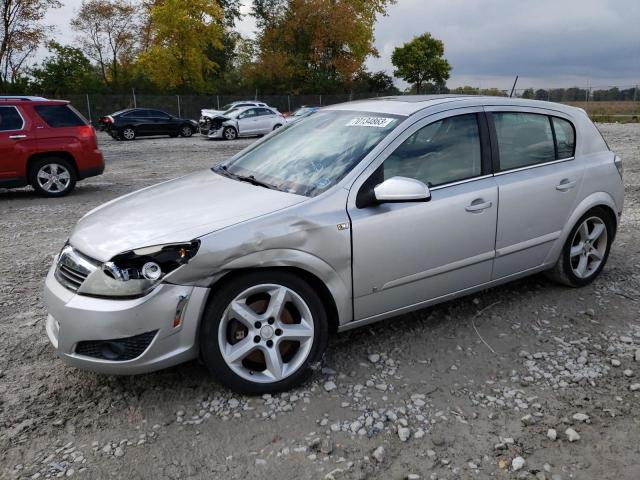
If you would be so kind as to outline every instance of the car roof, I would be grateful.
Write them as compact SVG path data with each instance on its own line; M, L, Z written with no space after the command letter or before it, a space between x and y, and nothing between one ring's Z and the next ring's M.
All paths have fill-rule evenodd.
M407 95L379 97L333 105L324 108L330 110L354 110L375 113L382 113L405 116L409 116L417 112L436 105L451 104L451 108L461 108L465 106L510 106L543 108L560 111L569 114L575 114L578 108L551 102L496 96L462 95L446 94L439 95Z
M67 104L70 102L66 100L48 99L43 97L31 96L9 95L0 95L0 105L7 104L23 103L27 104L51 104L56 105Z

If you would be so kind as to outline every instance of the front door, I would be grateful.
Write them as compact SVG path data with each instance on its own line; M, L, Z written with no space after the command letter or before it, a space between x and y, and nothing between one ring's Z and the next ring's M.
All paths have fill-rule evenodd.
M257 131L257 127L259 119L257 112L257 108L251 108L239 114L238 119L239 134L243 136L251 135L255 135Z
M351 190L348 210L352 223L354 308L355 320L374 317L419 304L490 281L494 255L498 202L497 187L491 174L486 122L481 109L456 109L456 115L438 114L423 120L404 132L381 156L356 182ZM358 192L368 184L374 185L395 176L419 179L430 187L431 199L427 202L390 203L358 208L356 202Z
M493 275L494 280L541 266L546 260L554 244L558 241L569 217L574 210L583 177L584 169L580 162L574 160L575 132L573 125L566 119L540 112L515 111L510 107L493 107L488 109L494 126L494 143L498 151L495 169L500 201L496 242L496 256Z

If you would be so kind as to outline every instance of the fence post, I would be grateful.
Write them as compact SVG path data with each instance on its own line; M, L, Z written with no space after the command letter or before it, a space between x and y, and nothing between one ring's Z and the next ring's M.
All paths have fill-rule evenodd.
M135 90L132 86L132 92L134 108L137 108L137 101L135 91Z
M178 115L178 117L181 117L181 113L180 96L178 95L176 95L177 99Z
M86 94L86 98L87 108L89 118L89 122L92 123L92 116L90 104L89 96L90 95Z
M287 97L288 111L289 112L291 112L291 105L290 96L288 93Z
M220 110L220 106L219 95L216 95L217 106L217 110Z
M319 95L319 105L322 106L322 95Z
M635 85L633 97L633 98L634 103L637 99L638 85Z

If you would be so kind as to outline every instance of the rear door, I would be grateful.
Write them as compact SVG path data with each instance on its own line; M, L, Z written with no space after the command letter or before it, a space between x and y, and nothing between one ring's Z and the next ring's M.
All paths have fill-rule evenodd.
M574 157L575 147L575 129L567 117L560 113L542 110L507 107L487 107L491 130L493 151L497 152L494 167L499 196L498 222L496 240L496 259L494 264L493 279L498 279L539 267L544 263L553 245L560 238L561 232L575 206L582 181L584 168Z
M26 176L26 165L28 157L35 149L36 140L29 128L27 117L17 106L8 106L0 105L0 187L17 185L19 182L23 182Z

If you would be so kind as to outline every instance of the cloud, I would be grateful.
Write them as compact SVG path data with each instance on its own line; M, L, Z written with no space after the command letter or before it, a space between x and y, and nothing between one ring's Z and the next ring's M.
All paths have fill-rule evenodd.
M516 74L522 76L519 86L566 85L634 84L640 82L640 3L636 0L537 0L533 1L483 0L401 0L389 9L389 15L379 20L376 27L376 44L381 54L380 58L369 60L369 68L393 72L390 58L393 48L424 32L429 32L444 42L446 56L453 66L450 84L454 86L464 84L488 86L490 81L502 82L498 87L509 87Z

